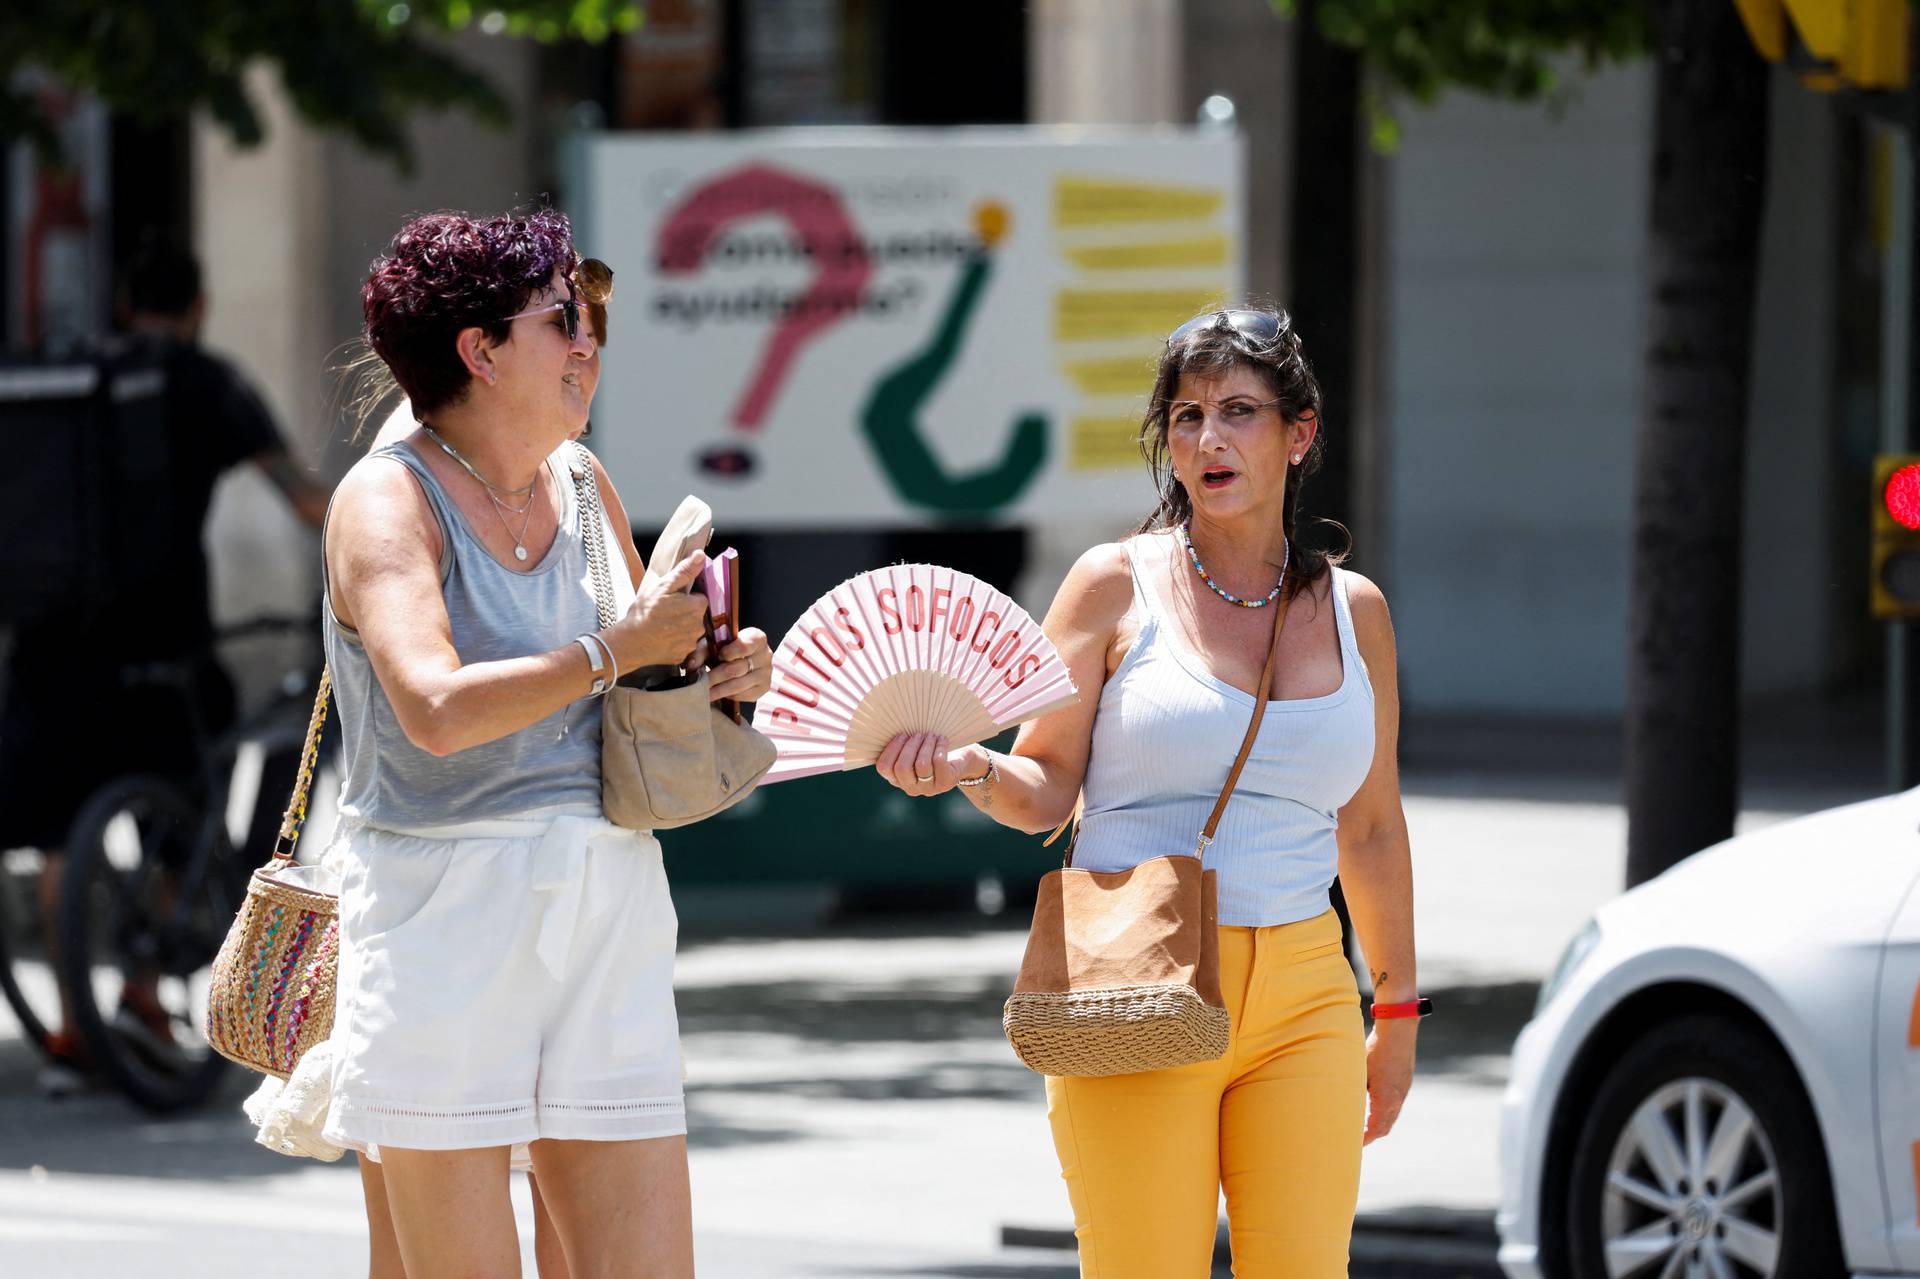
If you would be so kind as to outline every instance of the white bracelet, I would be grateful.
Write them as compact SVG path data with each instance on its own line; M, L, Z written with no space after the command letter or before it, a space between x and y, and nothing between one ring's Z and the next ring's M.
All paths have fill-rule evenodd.
M582 633L576 640L587 654L590 664L590 672L595 676L590 695L603 695L611 689L619 678L618 667L610 648L596 633ZM609 667L612 675L601 675Z
M611 669L611 673L608 677L605 692L610 693L620 678L621 672L610 644L596 632L589 632L587 636L604 650L607 663Z
M986 772L979 777L971 779L957 779L956 784L962 787L972 787L981 785L997 779L997 768L992 750L987 752L989 766Z

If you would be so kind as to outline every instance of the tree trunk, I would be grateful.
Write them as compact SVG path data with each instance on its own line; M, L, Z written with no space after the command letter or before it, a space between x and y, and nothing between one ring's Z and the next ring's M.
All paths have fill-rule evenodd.
M1765 182L1768 70L1748 41L1734 4L1658 0L1657 77L1643 395L1638 436L1626 735L1627 883L1646 881L1697 850L1731 835L1737 806L1742 497L1755 281Z

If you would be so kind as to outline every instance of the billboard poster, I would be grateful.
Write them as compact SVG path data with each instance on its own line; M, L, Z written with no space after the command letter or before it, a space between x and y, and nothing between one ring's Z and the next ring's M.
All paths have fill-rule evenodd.
M1032 129L970 130L787 130L688 138L599 135L578 142L572 212L583 252L613 265L617 282L592 439L640 524L696 491L735 527L942 527L1136 515L1146 497L1135 437L1163 335L1199 309L1237 298L1243 287L1243 145L1237 136L1210 131Z

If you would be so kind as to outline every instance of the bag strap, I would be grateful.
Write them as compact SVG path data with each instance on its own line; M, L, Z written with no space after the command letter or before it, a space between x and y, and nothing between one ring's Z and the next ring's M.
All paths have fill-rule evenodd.
M593 582L598 620L601 627L611 627L616 621L611 574L607 558L601 500L591 454L583 444L573 441L574 454L571 469L575 483L577 502L583 526L583 538Z
M309 795L316 769L318 752L326 717L331 687L331 672L328 666L323 669L303 747L302 759L293 790L278 833L269 866L279 863L291 863L307 815Z
M1251 721L1222 791L1198 840L1196 855L1203 858L1215 835L1217 828L1257 737L1268 703L1272 677L1276 664L1279 641L1290 601L1284 590L1275 605L1277 611L1270 646L1256 692Z
M1228 777L1198 841L1195 855L1203 858L1211 842L1255 741L1266 710L1273 672L1277 661L1278 644L1291 598L1284 594L1276 603L1275 624L1257 692L1251 721ZM1070 825L1075 828L1075 837L1069 840L1062 865L1070 868L1078 824L1084 808L1084 791L1082 791L1071 814L1057 826L1043 843L1043 847L1051 846Z

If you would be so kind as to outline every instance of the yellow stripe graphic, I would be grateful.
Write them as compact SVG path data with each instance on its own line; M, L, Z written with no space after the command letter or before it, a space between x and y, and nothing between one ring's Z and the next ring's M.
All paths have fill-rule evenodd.
M1209 304L1217 295L1190 289L1125 290L1065 289L1056 295L1055 339L1065 341L1134 337L1146 335L1162 336Z
M1068 377L1083 394L1094 397L1126 395L1145 395L1149 390L1156 371L1157 352L1140 356L1069 361L1063 367Z
M1137 440L1140 427L1139 419L1118 417L1080 417L1070 423L1069 465L1074 470L1134 469L1144 465Z
M1224 234L1198 237L1124 244L1090 246L1066 249L1063 254L1074 266L1087 271L1125 271L1149 269L1218 268L1227 265L1230 245Z
M1221 210L1226 196L1222 188L1161 185L1088 177L1062 177L1056 180L1054 220L1056 228L1188 220L1212 217Z

